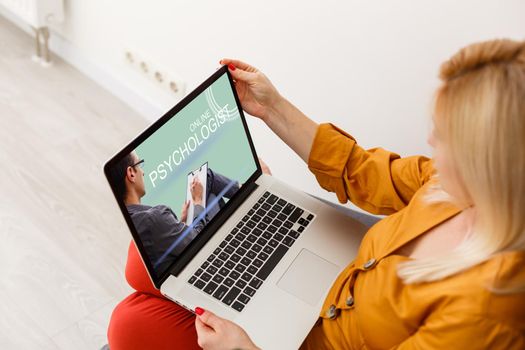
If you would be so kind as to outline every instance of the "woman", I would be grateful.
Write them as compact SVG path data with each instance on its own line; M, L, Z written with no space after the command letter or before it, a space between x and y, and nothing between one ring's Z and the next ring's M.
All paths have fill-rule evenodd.
M434 151L433 162L424 157L403 158L382 149L362 150L350 135L330 124L317 125L281 96L264 75L245 63L227 59L220 61L230 67L243 108L250 114L259 117L305 161L323 188L335 192L342 203L348 200L371 213L390 215L371 228L365 237L355 260L340 274L328 294L317 321L302 345L302 349L356 349L371 348L430 349L525 348L525 188L525 42L497 40L471 45L461 50L441 67L442 86L437 92L434 116L434 129L429 139ZM195 322L199 345L207 349L257 349L246 333L232 322L220 318L197 307ZM174 348L177 337L164 339Z

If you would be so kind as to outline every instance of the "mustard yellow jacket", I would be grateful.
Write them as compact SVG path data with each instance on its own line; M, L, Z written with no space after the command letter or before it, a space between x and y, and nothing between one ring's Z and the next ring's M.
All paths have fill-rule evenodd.
M318 129L309 159L309 167L323 188L336 193L340 203L349 200L366 211L378 214L389 215L371 228L364 238L356 258L338 277L329 292L317 322L303 344L301 349L525 349L525 292L505 293L493 293L487 288L494 284L509 285L525 282L525 252L509 252L501 253L487 261L463 272L436 282L406 285L397 277L396 266L409 258L393 254L398 248L460 212L459 208L445 203L427 204L422 198L432 180L433 168L430 159L421 156L404 158L379 148L366 151L358 146L351 136L331 124L323 124Z

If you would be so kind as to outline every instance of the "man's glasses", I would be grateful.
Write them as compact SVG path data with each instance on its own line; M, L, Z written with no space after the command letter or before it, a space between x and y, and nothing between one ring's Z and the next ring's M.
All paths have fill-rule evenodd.
M140 160L137 162L129 166L132 167L139 166L142 170L144 167L144 159Z

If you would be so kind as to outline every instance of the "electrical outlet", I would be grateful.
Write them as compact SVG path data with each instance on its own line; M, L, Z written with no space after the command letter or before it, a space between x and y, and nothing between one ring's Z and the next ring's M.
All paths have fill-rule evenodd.
M149 73L149 67L147 63L145 61L141 60L139 64L139 66L142 72L146 74L147 76Z
M127 63L132 64L136 63L135 62L135 57L131 51L127 50L125 52L125 56Z
M162 73L162 79L164 79L160 82L164 87L164 88L168 90L170 94L173 94L181 97L185 95L185 83L181 78L166 70L159 70L164 73Z
M134 69L139 74L153 82L157 86L172 96L175 96L179 98L183 97L185 93L185 85L184 81L174 74L163 68L153 63L153 61L138 53L136 50L126 49L124 52L124 58L128 66Z
M162 84L164 81L164 77L162 73L158 71L157 70L154 74L154 76L157 82Z
M173 93L178 93L179 91L179 87L175 81L170 81L169 84L169 86Z

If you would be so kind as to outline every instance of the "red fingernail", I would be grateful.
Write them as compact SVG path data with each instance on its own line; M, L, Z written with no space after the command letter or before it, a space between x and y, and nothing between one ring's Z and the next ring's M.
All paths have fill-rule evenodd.
M236 67L232 64L230 64L232 63L228 64L228 68L232 71L235 71Z
M201 315L204 313L204 309L200 308L201 307L196 307L195 309L195 313L200 316Z

